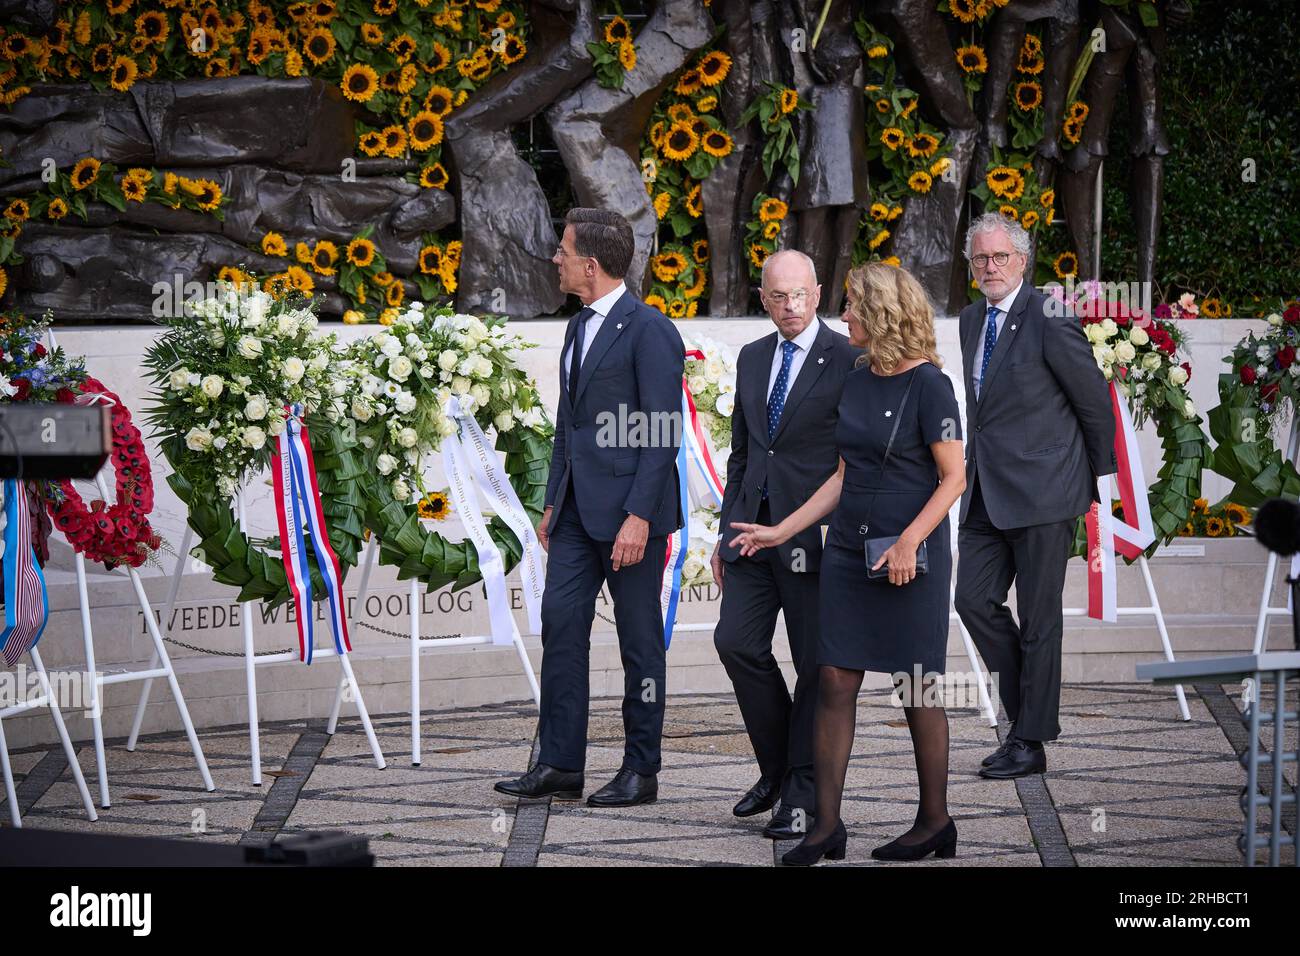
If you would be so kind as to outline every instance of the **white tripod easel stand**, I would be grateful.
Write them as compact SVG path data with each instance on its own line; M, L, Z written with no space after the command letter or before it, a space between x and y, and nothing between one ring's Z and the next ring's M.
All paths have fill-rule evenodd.
M143 715L143 704L147 698L147 689L155 677L166 677L206 790L210 792L216 789L161 634L137 570L132 567L126 567L154 647L153 661L146 670L125 670L110 674L101 674L96 665L84 555L77 551L74 556L87 674L92 691L90 706L101 806L106 809L111 805L108 782L101 713L102 686L144 680L146 689L127 748L134 752L139 723ZM112 499L101 472L94 479L99 492L105 502Z
M420 605L419 578L412 578L409 587L410 664L411 672L410 703L410 725L413 767L421 764L420 691L420 651L427 647L490 645L494 643L491 636L472 636L426 639L420 637ZM520 659L535 702L540 706L540 688L521 635L511 615L513 638L512 643ZM355 608L364 608L371 574L376 561L377 538L372 535L363 558L364 565ZM340 678L327 729L330 734L334 733L344 696L345 682ZM353 621L357 617L354 609Z
M257 656L254 651L253 634L253 613L258 601L241 602L241 625L243 637L250 745L251 783L256 787L262 784L256 674L256 666L300 660L298 652L292 650L276 654ZM337 657L341 667L340 688L346 683L351 685L358 707L359 714L378 769L386 766L347 653L339 654L333 646L313 648L313 657ZM182 544L178 552L163 620L169 620L179 593L184 564L193 540L193 530L187 523ZM152 684L147 680L142 690L127 749L134 747ZM237 504L237 515L240 529L247 534L247 519L244 495L241 489ZM333 734L333 721L328 731Z
M38 707L49 706L68 764L81 797L88 820L95 822L98 817L74 748L69 736L42 660L36 647L32 647L29 652L41 686L40 694L0 710L0 758L2 762L4 783L12 824L16 828L22 828L22 821L13 776L10 757L3 729L3 719Z
M1270 603L1278 561L1278 555L1270 550L1267 561L1264 585L1258 612L1252 653L1258 655L1264 652L1267 641L1267 631L1270 618L1274 616L1289 616L1292 612L1289 600L1286 606L1274 606ZM1294 416L1290 431L1286 460L1294 463L1300 439L1300 412ZM1292 559L1292 576L1295 576L1300 557Z
M1137 560L1141 570L1149 600L1149 605L1132 607L1116 606L1116 616L1153 616L1160 636L1165 660L1172 663L1176 661L1160 603L1156 591L1146 555L1142 553ZM1110 476L1102 476L1097 480L1102 503L1109 503L1112 499L1112 480ZM1181 716L1184 721L1191 720L1183 685L1175 684L1175 690ZM1063 617L1086 617L1089 611L1085 608L1063 608ZM1141 489L1138 493L1145 493L1145 489Z

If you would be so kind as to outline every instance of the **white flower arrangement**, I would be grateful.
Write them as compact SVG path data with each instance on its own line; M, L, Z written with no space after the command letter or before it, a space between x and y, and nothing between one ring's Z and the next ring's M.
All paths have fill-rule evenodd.
M700 336L687 339L685 345L687 351L698 350L704 354L704 360L687 358L684 371L703 428L716 450L720 452L731 447L731 417L735 407L736 375L735 356L727 346L710 338ZM721 462L725 462L725 455L720 455Z

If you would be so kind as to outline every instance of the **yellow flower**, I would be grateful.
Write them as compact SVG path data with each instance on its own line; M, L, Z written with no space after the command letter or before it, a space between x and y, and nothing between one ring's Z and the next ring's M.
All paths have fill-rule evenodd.
M346 310L342 316L342 323L352 325L365 323L365 316L362 312L355 310Z
M285 271L288 279L293 288L305 295L310 296L314 288L314 281L310 275L300 266L292 265Z
M399 64L405 64L416 51L416 41L407 33L403 32L395 36L389 43L387 47L388 51L393 54Z
M615 44L630 40L633 35L628 21L621 16L615 16L606 26L604 32L605 42Z
M303 66L302 55L296 50L290 50L285 53L285 70L287 75L291 77L298 77L302 75L303 71Z
M760 269L770 254L770 250L760 243L751 243L749 250L749 258L752 265L755 269Z
M890 206L880 202L874 202L870 207L869 212L870 218L878 222L887 220L889 216Z
M655 212L658 219L662 220L666 215L670 206L671 201L671 197L669 193L661 191L654 199L653 206Z
M424 97L424 105L427 110L439 116L445 116L453 109L454 95L451 89L441 85L433 85Z
M1248 525L1251 521L1251 515L1250 510L1239 504L1230 502L1224 506L1224 511L1230 521L1235 525Z
M1021 219L1021 225L1027 230L1031 229L1037 224L1039 217L1038 213L1033 210L1026 211Z
M908 186L915 192L923 194L930 191L932 184L932 180L929 174L923 171L916 171L908 179Z
M422 169L420 179L421 186L427 188L445 189L449 180L449 176L446 169L439 161Z
M707 239L700 239L695 241L692 247L692 258L697 265L701 265L708 262L710 256L709 249L709 244Z
M408 123L411 149L418 151L426 151L442 142L444 134L443 122L440 116L427 109L416 114Z
M886 241L890 238L891 232L887 229L880 229L868 244L869 249L874 251Z
M671 160L685 160L694 154L699 145L699 138L689 125L679 122L673 124L665 134L661 149L665 157Z
M1078 270L1078 261L1073 252L1066 251L1057 256L1053 263L1053 269L1057 276L1062 279L1076 274Z
M689 285L682 287L681 291L688 301L695 299L701 296L707 284L707 274L705 269L698 267L694 269L694 277L692 281Z
M400 314L400 309L395 308L385 308L380 314L378 321L380 325L387 326L393 325Z
M98 160L91 157L86 157L76 163L70 176L73 187L78 190L82 190L94 183L98 176L101 164Z
M417 510L419 518L427 520L443 521L452 510L447 495L440 492L431 492L417 503Z
M370 130L363 134L358 141L358 147L368 156L376 156L383 151L384 145L384 138L378 131Z
M938 139L930 133L919 132L906 142L909 155L916 157L920 156L927 158L933 154L938 146Z
M1005 217L1014 220L1019 220L1019 210L1014 205L1008 204L999 205L999 213Z
M382 29L376 24L366 22L361 25L361 36L364 43L371 46L379 45L383 42L384 36Z
M403 304L405 291L401 281L395 281L389 285L385 291L385 300L387 305L391 307L397 307Z
M314 270L320 275L333 275L335 271L334 266L339 256L338 248L333 242L326 240L319 240L311 251L311 263Z
M903 207L900 205L894 205L891 209L889 214L888 221L893 221L903 214Z
M5 208L3 214L5 217L15 223L25 222L30 217L30 205L26 200L19 198L13 198Z
M717 105L717 97L712 95L707 95L702 97L698 100L696 105L700 112L705 113L711 112Z
M905 138L902 130L895 127L888 127L881 132L880 137L881 143L891 150L897 150L903 143Z
M500 58L507 66L519 61L526 55L527 49L526 45L520 37L514 34L507 34L501 48Z
M336 46L335 38L329 29L322 27L317 27L307 32L303 42L303 54L315 64L320 65L326 62L333 56Z
M669 123L683 123L689 125L695 117L695 113L689 103L676 103L669 106L666 112L667 119Z
M1047 189L1040 195L1039 200L1040 205L1046 209L1050 209L1054 204L1055 195L1053 189Z
M976 0L950 0L949 5L950 12L960 21L967 24L975 22L978 16Z
M883 264L893 266L897 268L901 267L901 261L898 256L890 256L879 261Z
M1225 525L1222 519L1212 516L1205 519L1205 532L1208 537L1217 537L1222 536L1225 530Z
M668 306L666 300L661 296L655 293L646 296L644 300L645 304L661 312L666 314Z
M344 96L352 101L362 103L369 101L378 90L378 76L374 69L367 64L357 63L351 65L344 71L340 85Z
M682 74L674 88L675 92L681 95L692 95L700 90L702 85L700 75L698 69L693 68L686 71Z
M701 144L705 152L714 157L725 157L733 151L733 143L731 137L724 131L714 129L705 133L702 139Z
M127 91L134 83L138 74L138 66L133 58L125 56L118 56L114 62L110 80L110 86L119 91Z
M630 71L635 68L637 61L637 54L634 45L630 42L625 42L618 45L618 60L624 71Z
M288 253L287 245L284 238L281 234L272 231L265 234L261 241L261 250L263 254L276 257L287 257Z
M1043 98L1043 91L1041 85L1034 81L1024 81L1016 84L1014 88L1014 97L1017 108L1026 112L1034 109L1041 105Z
M869 59L878 59L888 56L888 49L882 44L875 44L866 50L866 54Z
M405 151L407 141L406 132L401 126L393 126L385 127L381 132L384 142L383 153L390 158L397 158Z
M930 175L933 177L941 177L947 172L953 161L948 157L942 157L930 166Z
M791 113L798 107L798 94L796 90L790 88L786 88L781 91L779 104L780 112L784 115Z
M1014 203L1020 196L1024 188L1024 177L1021 171L1012 167L1000 166L990 170L986 177L986 184L993 194Z
M59 197L53 197L46 209L46 217L52 220L59 220L65 217L68 212L68 207L65 201Z
M700 81L704 86L712 87L721 84L726 77L732 62L730 57L722 51L714 50L706 54L700 61L697 67Z
M346 248L346 256L349 263L360 268L368 267L373 262L375 254L375 247L373 242L367 238L357 237L350 241Z
M443 263L443 252L437 245L426 245L421 248L418 259L420 273L430 275L436 275L440 273Z
M763 223L782 220L788 215L788 208L785 202L775 197L769 197L762 202L759 209L759 218Z
M672 282L684 271L687 265L685 257L680 253L674 250L667 250L651 258L652 271L659 280L665 282Z
M987 69L987 61L983 49L974 43L958 48L955 55L958 64L965 73L969 74L984 73Z

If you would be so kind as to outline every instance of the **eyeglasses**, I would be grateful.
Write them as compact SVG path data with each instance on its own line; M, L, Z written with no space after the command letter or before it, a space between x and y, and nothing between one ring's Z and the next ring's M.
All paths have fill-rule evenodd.
M591 256L580 256L575 253L569 253L561 246L558 245L554 255L561 258L567 257L571 255L577 258L595 258Z
M764 293L766 300L776 306L781 307L785 305L787 301L793 304L799 304L807 301L811 293L807 290L797 289L788 294L780 292L768 293Z
M985 268L991 259L997 266L1002 267L1007 265L1013 253L999 252L990 256L981 254L973 256L969 259L970 264L979 269Z

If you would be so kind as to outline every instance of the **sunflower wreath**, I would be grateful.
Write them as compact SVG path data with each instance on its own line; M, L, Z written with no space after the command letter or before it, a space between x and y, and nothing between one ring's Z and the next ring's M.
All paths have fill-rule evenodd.
M1162 446L1162 462L1157 479L1147 491L1156 538L1145 553L1150 558L1159 546L1177 537L1187 522L1200 495L1202 471L1210 466L1212 452L1187 388L1191 373L1190 364L1175 361L1184 336L1174 323L1149 318L1139 310L1130 310L1122 303L1103 301L1098 291L1085 286L1078 298L1065 298L1065 303L1081 320L1096 361L1108 381L1114 381L1122 400L1128 401L1137 429L1147 421L1153 421ZM1084 557L1089 552L1083 517L1077 521L1073 555Z
M542 516L554 428L542 409L536 386L515 363L516 352L535 346L505 331L505 319L461 315L413 302L380 333L355 343L341 371L349 380L349 413L366 453L366 523L380 540L379 563L397 567L399 579L419 578L431 592L451 582L457 590L481 580L476 549L471 540L451 541L423 524L418 506L429 490L424 486L423 463L457 427L443 412L447 401L454 394L485 431L496 430L495 448L503 454L505 473L534 525ZM500 516L493 516L487 527L509 570L522 558L522 545Z
M1300 305L1292 305L1283 313L1268 316L1269 330L1260 338L1250 331L1224 360L1232 371L1220 374L1218 384L1220 403L1209 415L1211 436L1216 440L1212 469L1235 483L1227 499L1255 508L1270 497L1300 497L1300 474L1273 439L1287 411L1300 407Z
M92 376L57 398L65 403L75 401L74 391L82 395L102 395L110 401L112 449L110 457L115 473L115 503L96 500L88 507L70 481L53 482L45 502L54 527L63 533L71 546L91 562L103 562L110 570L119 566L140 567L161 547L161 537L152 529L148 517L155 501L150 463L139 429L133 423L131 413L118 396Z
M155 385L156 405L148 412L163 454L174 470L166 481L188 509L188 522L200 540L190 553L210 567L217 581L239 588L239 601L260 600L275 606L291 598L276 536L255 540L241 532L231 502L236 491L272 464L274 438L285 431L285 407L303 404L330 541L343 569L355 565L363 533L363 463L350 428L343 428L343 382L338 379L335 339L315 333L317 319L299 295L274 298L251 283L217 283L219 294L201 303L187 305L183 316L163 319L167 329L145 355L145 365ZM307 550L313 594L324 596L326 589L312 549Z

